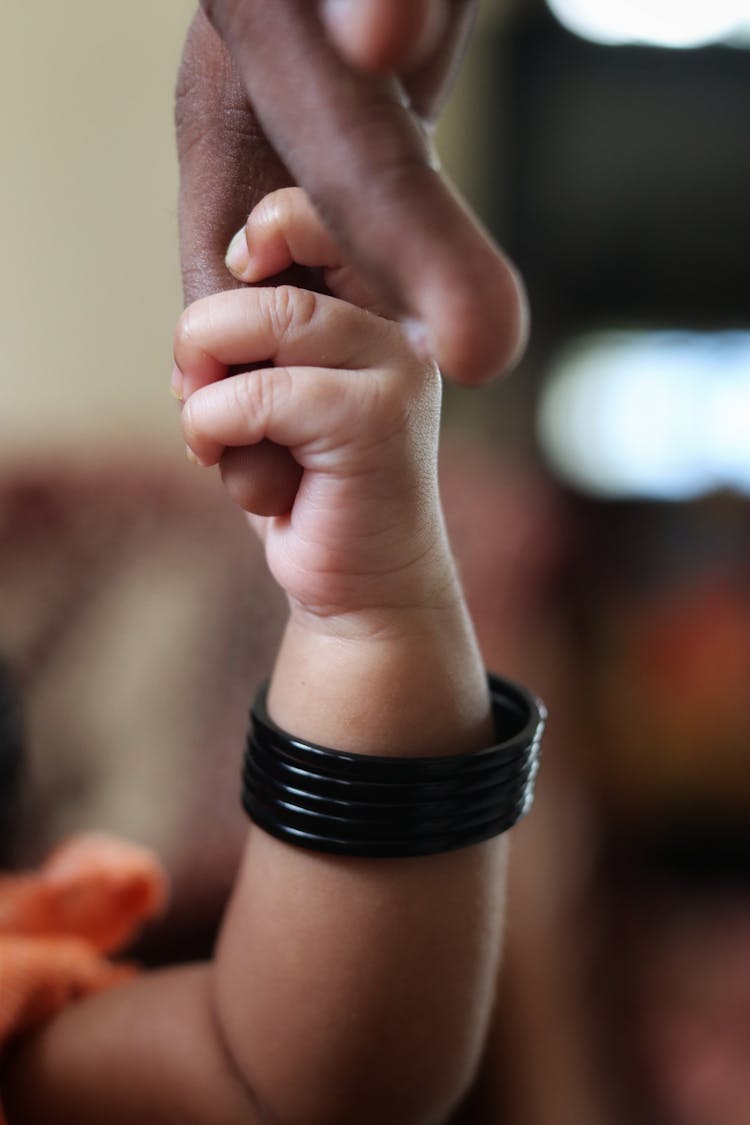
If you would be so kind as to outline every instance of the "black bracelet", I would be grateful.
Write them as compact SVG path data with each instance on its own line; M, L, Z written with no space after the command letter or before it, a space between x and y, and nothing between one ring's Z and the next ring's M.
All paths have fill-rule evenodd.
M525 689L493 675L488 676L497 744L484 750L455 756L402 758L347 753L310 744L280 729L267 714L267 685L260 689L252 710L244 760L242 802L249 817L271 835L297 846L322 852L361 857L401 857L432 854L476 844L511 828L531 807L546 713L543 704Z

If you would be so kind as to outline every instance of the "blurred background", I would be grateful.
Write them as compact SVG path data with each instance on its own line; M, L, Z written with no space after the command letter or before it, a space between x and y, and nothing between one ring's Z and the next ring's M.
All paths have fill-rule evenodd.
M750 1120L750 567L750 4L745 0L692 4L660 0L484 0L474 42L442 124L440 146L446 168L517 262L528 283L533 317L532 347L511 380L477 393L447 388L443 488L449 523L488 664L535 687L552 715L535 813L514 834L506 958L498 990L498 1021L477 1092L489 1125L746 1125ZM0 458L0 659L2 861L13 868L37 861L61 836L81 828L109 828L158 847L174 877L174 911L141 951L154 962L176 946L184 957L205 951L226 893L243 829L235 796L247 701L270 664L281 609L242 521L223 498L216 478L185 465L169 384L172 325L181 305L177 263L172 93L181 42L194 5L38 1L8 10L0 46L0 104L6 148L0 191L3 368Z

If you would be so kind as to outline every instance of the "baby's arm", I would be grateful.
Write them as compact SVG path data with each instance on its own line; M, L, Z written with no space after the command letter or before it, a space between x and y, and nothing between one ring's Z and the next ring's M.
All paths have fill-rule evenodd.
M65 1125L193 1122L296 1125L438 1125L471 1081L487 1027L500 938L504 849L502 838L437 856L403 859L340 858L291 847L253 826L213 965L158 974L70 1009L26 1047L10 1074L10 1122ZM244 447L265 438L291 449L303 472L293 511L286 516L256 520L272 572L289 596L290 618L272 678L268 706L276 723L306 740L361 754L433 755L475 750L493 742L486 681L444 533L436 481L439 377L409 351L398 326L341 300L285 288L234 291L201 301L186 312L177 335L176 357L188 395L182 421L187 442L203 464L217 463L225 447ZM287 219L303 229L313 221L297 195ZM274 366L224 379L228 366L270 361ZM232 486L264 504L234 464Z

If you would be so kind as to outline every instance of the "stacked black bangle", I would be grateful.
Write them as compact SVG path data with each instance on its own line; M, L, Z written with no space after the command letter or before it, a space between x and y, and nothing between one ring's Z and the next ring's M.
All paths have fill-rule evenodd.
M252 710L244 763L242 804L252 820L273 836L300 847L322 852L361 857L398 857L433 854L476 844L511 828L530 809L546 712L541 702L523 688L491 675L489 681L497 744L478 752L445 757L399 758L346 753L307 743L280 729L267 714L266 687L261 688Z

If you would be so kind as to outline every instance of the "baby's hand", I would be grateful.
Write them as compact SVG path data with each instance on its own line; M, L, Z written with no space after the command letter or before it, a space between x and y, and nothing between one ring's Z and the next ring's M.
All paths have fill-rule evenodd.
M186 443L202 465L219 464L227 448L247 447L266 440L288 449L302 472L291 509L283 515L262 516L268 510L250 459L245 475L233 460L230 491L245 509L260 514L252 520L264 540L269 568L289 597L293 612L314 615L317 619L364 614L371 629L382 612L432 606L453 595L452 567L443 529L437 486L436 462L441 384L436 367L417 358L397 324L358 306L368 300L366 291L344 265L304 195L297 189L284 189L262 203L247 222L254 254L245 276L253 280L276 272L292 261L325 269L328 286L349 300L287 286L228 291L196 302L184 312L176 331L175 358L187 396L181 420ZM239 374L227 374L238 365L257 369Z

